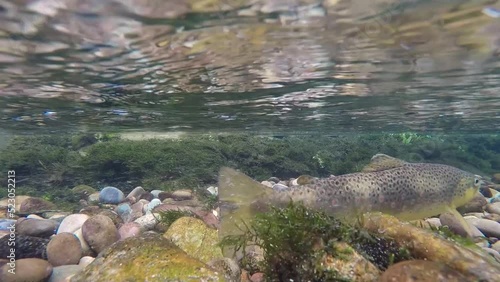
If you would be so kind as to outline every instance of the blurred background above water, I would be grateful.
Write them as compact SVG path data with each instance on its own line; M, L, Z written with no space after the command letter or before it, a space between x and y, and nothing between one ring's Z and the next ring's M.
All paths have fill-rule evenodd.
M257 1L243 0L120 0L0 0L0 130L28 134L50 132L136 130L161 131L222 132L247 130L285 134L311 132L327 133L389 131L428 131L496 133L500 128L500 63L498 59L500 43L500 1L332 0Z

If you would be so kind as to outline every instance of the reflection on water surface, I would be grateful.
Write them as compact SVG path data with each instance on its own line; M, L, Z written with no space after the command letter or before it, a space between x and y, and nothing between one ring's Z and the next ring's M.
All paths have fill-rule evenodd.
M25 132L31 130L96 130L129 129L213 131L227 131L247 129L259 131L373 131L381 130L494 131L500 129L499 67L500 25L500 1L406 1L383 0L372 1L312 0L281 1L212 0L208 1L180 0L167 1L153 0L102 1L92 0L2 0L0 4L0 82L1 127Z

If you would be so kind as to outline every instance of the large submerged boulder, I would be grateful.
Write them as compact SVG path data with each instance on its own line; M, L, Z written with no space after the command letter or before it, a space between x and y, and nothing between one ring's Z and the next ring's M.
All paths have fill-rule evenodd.
M81 272L72 277L71 282L87 281L100 282L117 281L148 281L152 282L159 281L224 281L224 277L204 263L190 256L169 240L154 232L147 232L137 236L128 238L118 242L102 252L96 259Z

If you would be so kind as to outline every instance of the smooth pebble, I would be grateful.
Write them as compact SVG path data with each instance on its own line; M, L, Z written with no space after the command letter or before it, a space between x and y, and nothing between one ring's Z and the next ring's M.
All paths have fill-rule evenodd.
M61 233L66 232L72 233L81 228L84 223L89 217L88 215L84 214L71 214L64 218L59 227L57 231L57 234Z

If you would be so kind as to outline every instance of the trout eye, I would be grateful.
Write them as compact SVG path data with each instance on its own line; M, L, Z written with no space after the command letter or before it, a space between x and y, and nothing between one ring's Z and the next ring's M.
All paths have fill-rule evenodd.
M482 183L481 177L477 175L476 175L474 179L474 185L476 186L480 186Z

